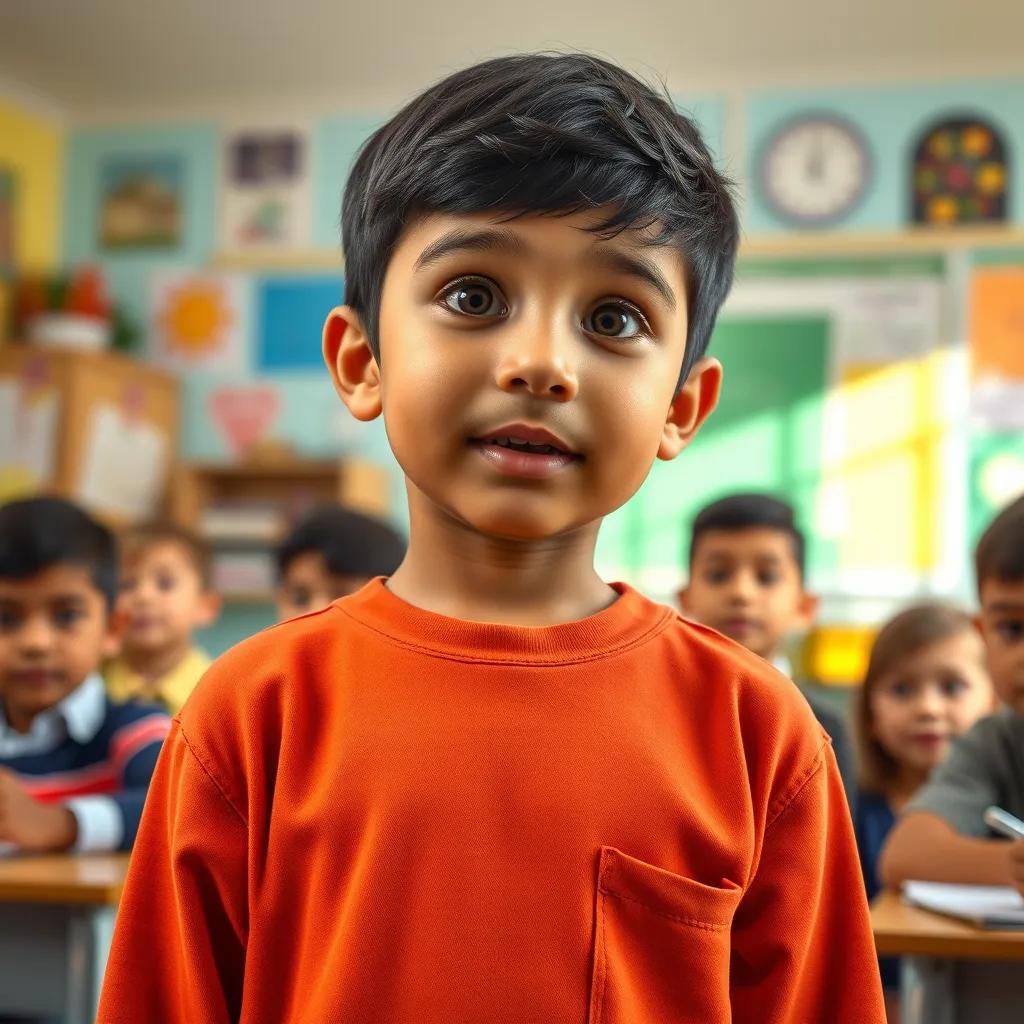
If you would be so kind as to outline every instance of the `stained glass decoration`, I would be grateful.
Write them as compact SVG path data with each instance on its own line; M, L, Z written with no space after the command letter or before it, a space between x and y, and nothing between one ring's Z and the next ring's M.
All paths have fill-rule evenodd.
M979 118L962 116L944 120L929 127L914 148L911 190L912 223L932 226L1002 222L1008 219L1008 191L1009 163L1006 144L994 126Z

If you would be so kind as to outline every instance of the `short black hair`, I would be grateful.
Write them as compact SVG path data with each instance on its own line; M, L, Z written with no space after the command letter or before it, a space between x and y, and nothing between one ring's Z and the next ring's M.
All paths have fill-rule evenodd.
M36 497L11 502L0 507L0 579L24 581L56 565L76 565L87 571L95 588L103 595L109 610L113 609L118 593L118 550L113 533L72 502L57 497Z
M797 525L794 509L788 502L766 493L744 493L726 496L702 508L693 521L690 538L689 563L692 566L698 542L702 535L712 530L737 531L760 528L774 530L787 535L792 541L793 553L802 579L805 574L806 543L804 534Z
M975 554L976 579L979 591L985 580L996 579L1007 582L1024 581L1024 493L997 514L978 542Z
M494 212L513 217L530 214L568 215L609 206L613 212L592 230L607 238L629 228L659 228L654 243L675 246L683 256L688 288L688 335L679 383L706 350L717 314L731 286L739 233L732 183L719 172L693 120L676 110L666 92L657 92L616 65L583 53L534 53L492 59L455 73L421 93L365 142L345 188L342 219L347 304L360 314L373 351L379 358L379 312L385 272L400 236L414 219L432 213L468 214Z
M317 507L301 520L279 547L277 553L278 579L282 582L291 563L301 555L315 551L323 557L327 570L331 575L364 577L389 576L396 570L405 556L406 544L401 535L385 522L340 505L332 504Z

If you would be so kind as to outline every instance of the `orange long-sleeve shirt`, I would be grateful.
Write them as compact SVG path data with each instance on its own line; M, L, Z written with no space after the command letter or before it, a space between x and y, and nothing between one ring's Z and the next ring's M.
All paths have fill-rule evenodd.
M271 628L216 662L177 720L153 781L119 916L99 1016L100 1024L298 1024L671 1024L719 1022L873 1024L884 1020L876 962L845 798L829 745L797 690L760 660L627 588L607 610L580 622L539 629L460 622L408 606L378 582L323 611Z

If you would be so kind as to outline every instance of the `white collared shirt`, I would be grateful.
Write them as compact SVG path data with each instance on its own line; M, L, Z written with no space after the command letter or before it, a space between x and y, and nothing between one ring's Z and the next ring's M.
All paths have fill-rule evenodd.
M45 755L55 750L68 738L83 745L95 738L103 724L106 712L106 699L104 683L98 673L89 676L60 702L35 716L27 733L19 733L9 725L0 705L0 759ZM78 832L73 852L95 852L116 850L122 841L124 826L122 812L114 800L104 794L68 798L63 804L75 815Z

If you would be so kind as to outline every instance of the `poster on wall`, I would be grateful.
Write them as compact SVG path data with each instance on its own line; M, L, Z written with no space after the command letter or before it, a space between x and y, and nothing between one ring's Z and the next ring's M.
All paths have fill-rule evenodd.
M342 301L344 285L340 275L328 275L268 277L262 280L256 304L259 320L259 337L257 351L258 366L263 372L321 371L323 367L321 346L324 321L331 309Z
M108 402L96 405L88 430L86 446L76 493L76 498L89 507L106 511L130 520L146 519L155 513L164 486L169 452L168 437L156 427L133 414L132 410Z
M156 364L178 372L196 370L243 372L247 367L249 280L242 275L226 273L171 271L160 271L153 275L151 286L150 329L148 333L151 358Z
M910 220L915 224L938 226L944 225L1001 222L1007 220L1007 190L1009 173L1007 148L1000 134L993 125L978 117L951 117L934 124L925 130L912 151Z
M269 384L254 384L235 386L223 386L210 393L207 399L207 412L211 423L226 449L233 458L242 459L256 446L268 439L281 411L283 401L277 388Z
M971 377L971 414L977 425L999 430L1024 431L1024 267L982 267L975 270L970 287L969 346Z
M98 227L100 248L108 250L173 249L181 243L183 231L183 190L184 172L182 160L174 154L141 155L109 157L100 167L99 182L100 189Z
M235 129L227 135L223 164L224 169L221 202L221 247L228 251L236 251L293 249L309 244L310 197L308 131L298 126Z

